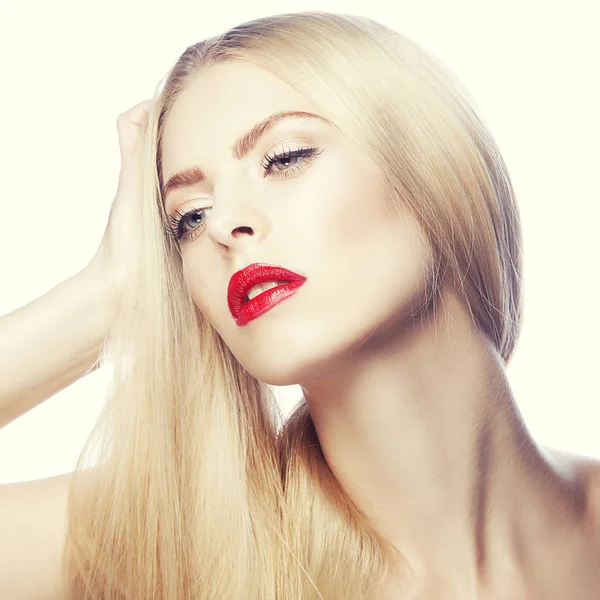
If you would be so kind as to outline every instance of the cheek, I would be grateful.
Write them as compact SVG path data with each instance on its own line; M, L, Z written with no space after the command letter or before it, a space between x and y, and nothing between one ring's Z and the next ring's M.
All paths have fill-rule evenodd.
M390 260L390 254L402 239L398 234L398 219L394 220L390 219L380 194L376 175L367 169L359 158L353 155L342 157L328 168L327 177L316 183L315 187L318 191L316 218L311 223L308 233L312 238L312 249L319 253L321 260L326 261L328 256L336 260L342 260L350 266L357 269L370 268L373 260Z
M377 229L384 224L382 208L377 204L377 186L373 176L365 167L360 158L349 152L335 154L327 163L325 168L319 170L318 175L310 183L311 194L309 198L305 198L314 216L307 231L312 241L334 251L338 249L347 252L349 246L355 249L372 237L373 228Z
M376 320L402 314L417 302L425 287L428 255L417 222L409 215L396 215L392 217L380 194L376 179L354 164L354 171L345 170L345 178L340 175L328 185L322 184L321 189L326 189L328 195L321 198L323 207L316 223L311 226L314 244L307 244L307 267L311 267L321 289L315 292L319 299L316 304L328 309L323 311L330 319L334 313L347 323L356 323L356 327L371 327Z

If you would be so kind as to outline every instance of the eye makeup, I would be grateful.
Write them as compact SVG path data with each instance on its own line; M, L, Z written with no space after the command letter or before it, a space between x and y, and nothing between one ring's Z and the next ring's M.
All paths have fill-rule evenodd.
M289 149L271 155L266 154L261 164L265 178L285 179L306 168L309 162L321 154L323 150L316 147L301 147L293 150ZM186 231L185 226L191 218L196 218L211 207L193 208L185 212L176 211L176 216L168 216L171 225L165 227L166 232L178 243L190 241L197 238L204 230L207 217L198 222L198 226ZM271 169L275 165L283 165L284 169ZM287 169L291 162L293 167Z

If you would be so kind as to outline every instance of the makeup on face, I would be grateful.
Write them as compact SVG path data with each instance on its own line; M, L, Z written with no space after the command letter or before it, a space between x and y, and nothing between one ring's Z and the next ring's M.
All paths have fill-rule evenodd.
M232 315L237 325L242 326L263 314L284 300L296 293L299 287L306 281L305 277L282 267L269 265L261 263L254 263L237 272L231 277L228 287L228 304Z

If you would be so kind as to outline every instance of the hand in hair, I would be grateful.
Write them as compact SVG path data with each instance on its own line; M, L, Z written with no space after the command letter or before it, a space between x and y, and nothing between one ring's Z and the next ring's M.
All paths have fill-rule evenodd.
M142 153L143 142L149 111L154 99L148 99L139 103L120 115L117 120L121 165L117 192L112 204L107 225L99 247L95 255L86 268L87 272L92 272L114 291L118 291L123 282L131 273L133 254L134 236L139 218L139 207L136 203L136 196L139 195L142 170Z

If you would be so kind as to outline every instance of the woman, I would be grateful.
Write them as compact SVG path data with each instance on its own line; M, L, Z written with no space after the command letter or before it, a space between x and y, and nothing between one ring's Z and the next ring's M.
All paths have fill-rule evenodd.
M598 465L539 448L527 433L504 372L516 344L522 317L521 225L510 179L497 147L456 76L424 49L383 25L355 16L304 12L258 19L185 49L153 101L140 104L118 119L123 164L118 192L103 242L86 272L88 284L107 287L111 309L101 361L114 360L114 376L106 408L70 480L69 517L64 560L65 587L73 598L431 599L534 598L596 598L599 586ZM285 424L266 385L300 384L304 397Z

